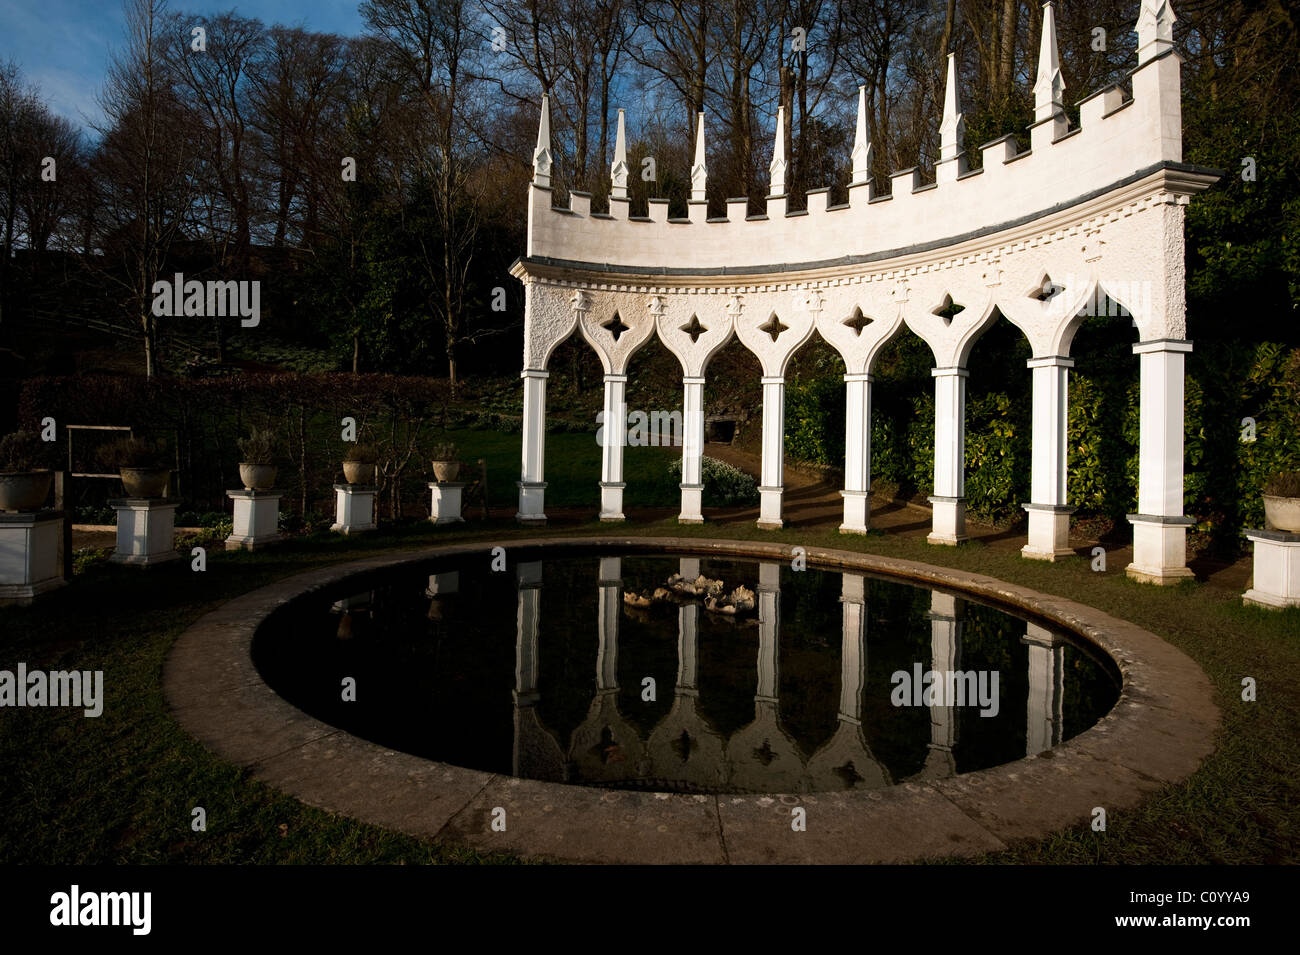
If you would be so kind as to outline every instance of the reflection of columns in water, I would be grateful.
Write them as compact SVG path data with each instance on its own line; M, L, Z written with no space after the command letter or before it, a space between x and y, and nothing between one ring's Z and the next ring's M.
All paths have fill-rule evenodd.
M518 589L516 667L516 683L514 697L517 706L533 706L537 700L538 635L540 618L540 602L542 579L542 562L528 562L519 564L517 569Z
M599 560L599 610L598 631L599 641L597 663L597 689L599 693L618 691L617 672L617 651L618 629L622 603L621 557L606 557Z
M931 596L931 609L928 615L931 622L931 668L936 674L935 680L946 684L948 672L960 669L962 619L964 615L964 601L954 596L934 591ZM925 766L921 774L927 778L942 778L957 773L953 750L958 740L958 714L956 706L949 700L947 705L930 706L931 740Z
M427 615L430 620L441 619L445 604L445 598L459 593L459 571L453 571L430 575L428 585L425 592L425 596L431 599Z
M700 605L692 600L678 607L678 664L672 708L651 733L647 747L653 777L693 788L716 790L726 783L723 737L697 712L699 695L697 672ZM700 560L693 558L681 558L678 572L683 578L694 579L700 574Z
M808 774L818 790L853 789L873 789L890 785L889 774L873 755L867 743L861 726L862 700L866 676L866 581L862 576L842 574L842 635L840 691L837 729L829 741L819 748L809 761Z
M865 578L843 573L841 598L843 619L841 673L841 687L838 718L842 721L861 722L861 704L866 672L866 627Z
M779 645L780 563L762 562L760 566L757 599L759 621L759 644L755 701L755 720L732 736L726 748L733 786L739 791L798 792L807 790L804 761L797 744L780 724L778 693L779 681Z
M596 665L596 693L584 722L575 729L571 738L569 758L575 763L581 782L615 782L643 775L643 745L635 730L628 724L619 711L617 663L619 624L622 611L621 557L606 557L599 560L598 597L598 645Z
M779 601L780 595L779 586L780 564L766 562L760 564L759 586L757 595L759 622L758 686L755 699L757 703L777 703L778 680Z
M542 562L528 562L518 564L517 574L518 586L516 663L516 681L513 693L514 707L514 729L512 771L515 776L553 781L565 781L564 754L557 740L541 723L536 710L540 697L538 690L538 649L542 571Z
M1064 653L1065 643L1062 637L1043 627L1028 622L1026 635L1021 640L1028 646L1028 680L1029 684L1026 731L1026 756L1032 756L1051 748L1061 741L1063 725L1064 675Z

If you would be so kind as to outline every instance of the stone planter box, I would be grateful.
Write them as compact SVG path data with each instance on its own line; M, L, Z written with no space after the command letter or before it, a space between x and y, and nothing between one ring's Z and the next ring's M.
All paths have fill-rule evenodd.
M60 551L62 540L63 511L46 510L15 513L0 513L0 605L13 604L23 605L31 603L36 596L65 585Z
M354 484L334 484L336 496L336 519L330 530L348 535L375 529L375 500L378 488Z
M467 483L443 482L431 482L427 485L431 490L431 520L438 525L463 522L462 511L462 492Z
M107 502L117 513L117 536L115 553L110 557L111 562L135 566L148 567L177 560L183 556L174 547L174 521L179 499L129 497Z
M254 550L277 543L283 538L278 530L279 504L283 492L275 490L244 490L228 490L226 495L234 501L233 532L225 541L226 550Z

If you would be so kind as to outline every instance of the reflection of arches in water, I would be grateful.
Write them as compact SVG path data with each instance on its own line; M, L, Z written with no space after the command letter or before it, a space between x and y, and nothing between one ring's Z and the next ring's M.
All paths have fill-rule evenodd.
M779 586L780 564L762 561L759 568L759 583L757 597L759 616L758 682L755 697L755 719L732 736L725 749L730 771L730 787L736 791L801 792L807 789L804 760L798 745L781 724L777 696L779 655Z
M931 593L931 608L928 614L931 624L931 654L930 669L937 673L948 673L960 668L962 631L965 614L965 601L952 595L935 591ZM924 781L941 779L956 775L955 748L957 744L959 712L951 699L945 705L929 705L931 733L927 756L923 768L907 781Z
M520 563L517 570L518 592L516 661L516 683L514 693L514 723L512 773L517 777L557 782L567 781L564 752L557 738L542 722L535 708L541 697L537 690L538 664L538 641L542 576L542 562Z
M644 745L635 730L622 715L618 706L617 657L619 622L622 609L621 557L601 557L599 565L597 683L596 693L584 722L574 730L570 740L569 755L578 779L586 783L616 784L633 781L646 773Z
M567 750L537 716L541 562L520 564L515 707L514 775L526 778L692 791L776 792L824 792L892 786L891 772L875 757L862 727L863 692L866 685L867 639L866 579L843 573L840 689L836 732L805 761L798 743L782 724L779 705L780 564L760 562L757 671L754 720L727 738L699 711L698 661L701 608L693 602L678 607L678 666L672 707L644 740L619 710L617 671L619 621L622 610L621 558L600 559L596 692L584 721L572 732ZM1058 745L1063 735L1064 637L1034 624L1027 624L1029 688L1025 732L1027 756ZM953 595L932 591L928 616L931 631L929 669L941 675L961 671L965 600ZM902 781L928 781L955 776L960 714L955 698L929 707L930 737L922 770ZM682 558L679 573L690 579L700 574L699 558Z
M727 773L724 758L724 742L720 734L697 710L699 694L697 677L699 604L687 603L678 607L678 666L672 707L651 733L646 748L651 774L656 777L681 780L689 788L714 789L725 785ZM694 580L700 573L699 558L681 558L678 571L682 577Z
M819 790L884 788L892 784L889 772L875 757L866 740L861 723L862 695L866 680L867 644L866 581L862 576L842 574L841 601L843 610L840 697L837 728L831 739L818 749L808 761L808 775L812 789Z

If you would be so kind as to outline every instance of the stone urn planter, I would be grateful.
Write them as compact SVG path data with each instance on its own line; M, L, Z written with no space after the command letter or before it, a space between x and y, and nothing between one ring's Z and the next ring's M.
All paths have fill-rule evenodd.
M127 467L119 467L119 474L128 498L161 498L165 496L169 484L171 469L161 468Z
M434 475L436 480L441 483L454 482L459 475L460 463L458 460L434 460L432 464Z
M1300 533L1300 497L1286 497L1265 494L1263 498L1266 528L1292 533Z
M0 473L0 511L37 511L42 507L49 493L53 478L53 472L48 470L35 470L26 472Z
M355 485L370 485L374 483L375 473L375 463L357 460L353 461L344 460L343 465L343 473L348 484Z
M277 467L273 465L241 463L239 465L240 479L246 490L266 491L274 488L277 474Z

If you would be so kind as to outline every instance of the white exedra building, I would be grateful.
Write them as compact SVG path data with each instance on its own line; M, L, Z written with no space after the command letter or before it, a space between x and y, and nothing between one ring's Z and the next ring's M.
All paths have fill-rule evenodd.
M1130 99L1118 85L1099 90L1079 103L1080 125L1072 128L1065 113L1052 5L1045 3L1030 150L1018 153L1013 135L982 145L982 168L968 169L954 61L949 55L937 181L923 184L914 168L892 174L889 195L876 195L869 176L870 152L861 90L848 203L830 207L826 188L808 192L806 210L787 211L784 115L779 112L766 215L748 216L746 199L727 200L728 216L707 218L704 116L698 118L688 218L669 219L667 200L650 199L647 217L630 217L623 113L619 119L608 212L593 212L590 194L571 192L569 209L552 206L549 107L544 99L529 200L527 251L511 270L525 287L523 444L518 519L543 522L546 364L554 349L577 328L604 364L604 421L627 421L625 391L630 357L655 333L682 365L684 438L680 522L701 522L703 394L709 360L734 334L761 362L763 405L759 527L782 527L784 376L791 357L816 331L843 356L847 399L842 532L866 533L869 517L872 367L883 346L906 324L934 353L935 424L932 543L953 545L965 539L964 428L967 363L974 342L1001 314L1021 330L1032 346L1032 471L1026 556L1048 560L1070 553L1066 438L1069 352L1089 305L1107 296L1133 315L1140 372L1140 471L1130 577L1166 584L1191 576L1186 564L1183 470L1185 318L1184 204L1218 180L1220 172L1182 163L1180 61L1173 47L1174 14L1167 0L1142 0ZM601 519L622 520L623 446L607 439L602 450Z

